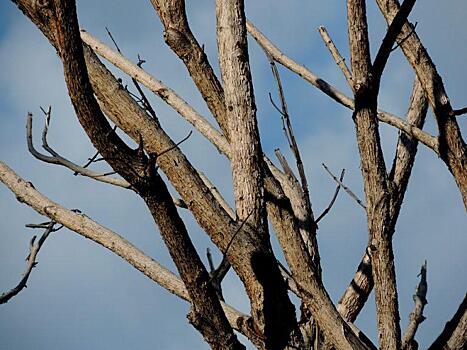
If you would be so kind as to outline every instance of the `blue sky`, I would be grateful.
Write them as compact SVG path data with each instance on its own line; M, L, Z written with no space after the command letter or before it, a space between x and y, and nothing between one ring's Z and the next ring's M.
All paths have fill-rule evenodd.
M0 309L0 337L3 349L98 349L207 349L200 336L187 322L188 305L156 285L117 257L70 231L61 230L49 238L39 255L39 264L31 276L28 289ZM54 110L49 142L60 153L81 164L94 152L79 125L68 100L60 63L54 51L38 30L7 0L0 4L0 158L47 196L69 208L79 208L87 215L124 236L148 254L175 271L174 267L146 208L134 193L71 175L70 171L38 162L28 153L25 138L25 118L27 111L33 111L35 136L44 123L38 106L52 105ZM394 238L402 330L406 325L418 272L423 259L428 259L428 304L425 310L426 320L420 327L417 338L423 348L428 346L454 312L467 289L465 248L467 244L465 212L455 183L444 165L430 150L421 145ZM285 69L280 69L290 110L309 179L313 204L317 214L326 206L335 185L320 166L323 161L336 172L346 167L346 183L362 197L362 185L351 113ZM287 54L344 91L349 92L344 79L322 43L316 28L325 25L343 54L348 57L347 33L345 26L345 3L341 1L264 1L247 1L247 16ZM149 1L80 0L77 7L81 26L109 44L104 27L109 27L126 55L134 61L140 53L147 61L145 68L174 89L206 116L208 112L182 64L163 42L161 25ZM427 0L416 4L410 20L418 22L417 30L442 76L454 108L467 106L466 80L467 36L467 3L462 0L444 1ZM333 210L320 224L319 239L325 284L332 298L336 301L352 277L367 241L364 212L342 192ZM44 221L31 209L18 203L4 186L0 186L0 291L11 287L20 279L29 240L33 233L23 226L27 223ZM275 92L268 64L261 50L250 39L250 54L263 148L272 158L274 149L279 147L288 154L278 115L268 101L268 92ZM401 116L405 113L414 76L400 52L396 51L391 57L382 82L379 106ZM229 164L196 132L182 147L194 165L207 174L232 202ZM217 70L213 0L187 1L189 19L193 30ZM175 140L183 138L192 128L160 101L150 96L163 125ZM239 280L230 273L224 284L226 300L244 312L249 310ZM385 24L373 1L368 1L368 13L373 53L377 49L385 30ZM203 259L205 248L213 246L190 215L183 212L183 217ZM372 296L356 323L375 341L374 302ZM391 164L398 132L388 126L380 126L387 164ZM437 133L430 113L427 130ZM466 122L460 118L461 128L467 133ZM115 74L129 80L114 69Z

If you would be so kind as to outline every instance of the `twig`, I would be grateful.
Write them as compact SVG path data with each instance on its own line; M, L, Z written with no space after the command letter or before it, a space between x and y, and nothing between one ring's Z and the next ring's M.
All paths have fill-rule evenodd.
M216 288L216 286L220 289L220 285L223 279L229 270L231 265L227 257L230 247L239 232L240 232L244 225L248 220L251 215L252 215L253 211L251 211L244 220L243 220L238 228L232 236L226 247L224 254L223 252L223 257L219 267L210 273L211 277L211 284L212 282Z
M332 207L335 202L341 187L341 186L339 183L336 188L333 196L327 208L320 214L316 220L316 224L326 215L328 214ZM345 169L343 169L340 176L339 181L342 183L345 173Z
M31 273L33 268L37 266L36 258L43 244L51 232L55 232L64 226L54 230L55 221L50 222L36 225L30 224L25 226L29 227L40 228L45 228L45 231L36 243L37 236L33 236L30 241L29 248L29 253L26 258L27 264L25 271L22 278L19 283L15 287L8 291L0 295L0 304L6 303L12 298L21 292L25 288L27 288L27 282Z
M176 148L191 137L192 133L192 131L190 131L186 137L185 137L181 140L171 147L163 151L159 154L156 155L156 158L158 158L166 153L170 152L171 151Z
M322 165L324 168L333 179L338 184L347 192L352 199L354 199L366 212L366 207L363 203L349 188L332 173L324 163L322 163Z
M427 303L426 297L428 288L427 283L426 275L427 271L427 262L425 261L421 268L419 276L420 276L420 281L413 296L414 304L414 308L409 317L409 323L403 337L402 342L402 349L409 349L413 348L412 343L415 342L414 338L417 330L420 324L426 319L423 313L424 308Z
M51 156L45 155L37 151L34 147L32 133L32 113L28 113L27 120L27 140L29 152L36 158L44 162L63 166L83 176L89 177L97 180L106 183L125 188L130 188L131 186L128 182L123 179L114 178L106 175L89 170L76 164L61 156L48 145L47 140L47 133L50 120L50 114L46 116L46 124L45 124L42 136L43 144L44 149L51 154Z
M210 280L218 296L221 301L225 301L223 296L221 284L224 278L229 270L231 266L227 259L223 258L221 262L217 268L215 268L211 252L209 248L207 248L207 256L210 269L209 276L210 274Z
M271 68L272 73L276 82L280 100L281 106L281 116L283 124L284 131L290 147L295 157L303 192L305 197L307 207L307 211L311 214L311 203L310 201L308 184L304 168L299 149L293 130L291 123L287 105L281 81L279 72L272 56L265 50L264 51L269 61ZM273 101L270 95L271 101L276 109L280 110L273 102Z
M4 163L0 161L0 182L2 182L16 195L18 199L31 207L40 214L52 217L55 221L60 223L72 231L93 241L119 256L135 268L147 276L153 281L172 293L180 297L185 300L189 300L189 296L182 280L152 258L144 253L121 236L105 227L100 225L86 216L65 208L47 198L31 186ZM225 303L221 303L229 321L234 328L245 334L248 334L246 326L239 321L249 318L246 314L241 313Z
M153 118L157 120L157 116L152 106L144 93L144 92L136 79L132 77L132 81L137 90L140 95L138 99L141 103L143 107ZM116 41L108 28L107 27L105 28L108 34L115 46L118 52L122 55L124 55L123 54L118 45ZM141 68L142 68L142 64L146 62L145 60L141 59L140 55L138 53L138 61L137 66Z
M345 59L340 53L324 26L319 26L318 30L325 44L330 52L336 63L339 67L343 73L350 87L353 89L353 83L352 74L345 62Z

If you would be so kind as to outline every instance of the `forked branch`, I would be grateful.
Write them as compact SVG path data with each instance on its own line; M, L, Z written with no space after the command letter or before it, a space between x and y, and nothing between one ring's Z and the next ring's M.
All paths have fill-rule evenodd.
M56 231L62 227L55 229L54 227L57 222L51 221L52 222L45 223L39 226L41 228L45 228L45 230L37 242L36 241L37 236L32 236L34 237L30 240L29 249L29 253L27 257L26 256L27 265L22 278L16 286L10 290L0 295L0 304L6 303L12 298L21 292L25 288L27 287L27 283L33 268L37 266L36 257L45 241L51 233Z

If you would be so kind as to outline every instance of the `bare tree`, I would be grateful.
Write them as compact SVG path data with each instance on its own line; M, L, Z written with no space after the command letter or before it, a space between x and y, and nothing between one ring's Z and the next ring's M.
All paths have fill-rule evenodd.
M33 145L32 114L27 115L27 149L40 161L65 167L82 176L133 191L143 200L160 232L178 272L178 277L119 235L76 210L70 210L46 197L0 161L0 180L23 202L52 221L34 226L47 229L37 245L31 242L27 271L18 286L0 296L0 303L6 302L25 288L39 250L56 223L100 244L119 256L165 289L190 303L189 320L212 349L244 349L236 334L243 334L258 349L416 349L415 335L417 328L424 319L423 310L427 300L427 264L423 264L407 331L401 331L392 239L420 141L444 162L458 187L463 203L467 208L467 151L457 120L467 110L453 109L435 66L408 19L416 0L376 0L388 24L387 31L373 60L370 54L365 0L347 0L347 9L350 63L348 67L325 28L318 30L348 82L354 97L347 96L303 66L286 56L246 18L243 0L216 0L216 31L220 77L215 72L189 26L183 0L150 0L164 27L164 40L184 64L218 125L213 125L172 89L143 69L141 59L135 64L125 57L109 31L116 48L108 47L88 32L80 29L74 0L12 0L37 27L55 49L62 63L65 82L78 120L97 152L84 166L74 163L49 146L47 138L52 109L43 110L47 120L42 135L43 154ZM299 146L294 134L277 63L293 72L340 104L352 110L364 187L364 199L360 199L345 185L344 170L338 178L323 164L336 183L336 190L329 205L322 214L314 212ZM354 277L336 305L324 287L317 238L318 222L330 211L341 188L361 206L367 216L368 244ZM179 147L190 135L177 143L165 132L142 87L152 92L190 123L231 162L235 209L230 206L206 175L196 169ZM276 153L280 168L264 154L259 133L247 41L248 32L264 51L269 60L279 95L279 102L271 101L282 118L284 132L292 152L294 167L278 149ZM378 108L378 97L382 75L392 52L400 47L416 75L406 117L402 118ZM178 210L189 210L201 228L223 254L222 262L217 268L208 252L209 269L204 265ZM433 348L462 349L467 345L465 300L433 344ZM229 305L222 293L221 282L230 268L240 278L250 303L250 314L243 314ZM365 304L374 287L379 344L373 344L353 323ZM394 161L389 169L384 159L379 130L379 123L385 123L400 130ZM131 77L138 93L133 93L105 67L98 55ZM429 106L433 111L439 134L434 136L422 130ZM285 257L285 264L278 261L270 243L274 233ZM107 174L90 170L89 165L104 160L113 170ZM299 319L288 292L294 293L301 302ZM180 198L173 198L160 172L164 174ZM121 136L123 132L139 146L133 150Z

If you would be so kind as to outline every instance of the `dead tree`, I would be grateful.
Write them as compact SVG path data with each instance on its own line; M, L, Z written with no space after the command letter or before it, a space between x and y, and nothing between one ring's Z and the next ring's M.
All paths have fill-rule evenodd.
M66 85L79 122L97 151L86 165L81 166L65 158L47 144L47 135L52 109L43 110L47 120L42 137L42 145L47 154L39 152L32 143L32 115L28 115L28 149L38 160L68 168L76 174L134 191L146 204L178 270L179 278L122 237L76 210L69 210L44 195L0 161L0 180L24 203L52 221L38 226L47 230L37 246L32 240L26 275L18 286L0 297L4 303L22 290L35 263L36 254L55 224L59 224L109 249L161 286L190 303L189 320L213 349L245 349L235 333L242 333L259 349L383 349L416 349L415 332L422 321L427 292L426 263L421 269L421 279L414 296L415 306L408 329L401 333L392 240L419 143L433 151L448 167L467 208L467 151L457 120L467 110L453 109L435 66L408 19L416 0L376 0L388 24L387 31L375 57L370 56L365 0L347 0L347 12L351 62L349 68L323 26L319 31L354 93L352 98L347 96L303 66L286 56L246 18L243 0L216 0L216 29L220 77L216 75L204 51L190 29L183 0L150 0L163 25L165 42L184 64L218 125L213 125L172 89L142 69L143 60L133 63L123 55L115 41L116 49L106 46L90 33L79 29L74 0L12 0L37 27L55 49L62 63ZM330 206L322 214L314 213L299 147L294 134L277 65L287 68L352 112L360 158L365 197L361 200L345 185L344 170L338 178L323 164L337 184ZM329 212L341 188L354 198L367 214L368 244L354 278L335 306L323 284L317 237L318 222ZM173 141L165 131L141 86L153 92L190 123L230 161L233 178L235 208L231 208L207 177L196 169L179 148L180 142ZM280 151L276 151L280 168L264 154L259 133L247 42L248 32L268 56L277 86L280 103L271 101L281 115L284 130L298 173ZM416 74L410 103L405 119L378 108L378 97L382 75L391 53L400 47ZM216 268L208 253L210 270L205 267L179 214L178 210L189 210L199 225L223 254L221 265ZM462 349L467 341L465 300L433 346L437 348ZM222 294L221 281L230 268L240 278L250 303L250 314L243 314L229 306ZM374 287L379 345L373 344L353 323ZM381 122L400 130L395 158L389 169L385 162L378 129ZM133 94L104 66L101 57L131 77L139 94ZM433 110L439 134L434 136L422 130L428 107ZM271 247L271 237L274 233L285 255L285 264L278 261ZM99 173L88 168L98 159L107 162L113 172ZM301 300L301 316L298 320L289 290ZM135 141L139 146L134 150L117 134L117 129ZM160 173L164 174L181 198L173 198Z

